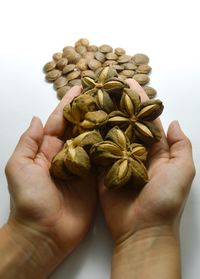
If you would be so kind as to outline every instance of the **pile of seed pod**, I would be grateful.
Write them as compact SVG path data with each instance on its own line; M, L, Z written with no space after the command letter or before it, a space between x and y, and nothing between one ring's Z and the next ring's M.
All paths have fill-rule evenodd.
M116 69L111 66L102 69L95 77L85 76L81 79L83 89L81 94L70 103L65 106L63 112L64 117L72 127L71 135L64 145L63 149L53 158L51 167L50 169L52 176L65 180L69 180L77 176L82 178L86 177L92 172L97 171L99 167L105 169L105 185L110 189L115 189L130 184L136 187L143 187L148 181L148 177L147 170L145 166L148 150L155 142L160 140L161 136L159 129L152 121L156 119L161 114L164 106L160 100L152 99L145 102L141 102L140 96L133 90L129 88L125 81L119 78Z
M58 98L61 99L73 85L81 85L81 77L88 76L92 78L101 71L103 67L112 66L117 71L118 77L124 80L128 78L134 78L144 89L150 98L154 98L156 95L156 90L151 87L146 85L150 80L149 75L151 68L148 64L149 60L148 56L144 54L127 55L125 50L120 47L114 49L109 45L102 45L98 47L90 44L88 39L82 38L77 41L74 46L67 46L63 48L63 52L54 53L51 61L45 64L44 69L47 80L54 83L54 88L56 89Z

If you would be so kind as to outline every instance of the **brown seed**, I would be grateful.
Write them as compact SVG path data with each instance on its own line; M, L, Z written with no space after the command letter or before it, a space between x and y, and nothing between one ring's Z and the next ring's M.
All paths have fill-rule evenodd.
M64 68L68 63L68 59L66 58L61 58L56 64L56 68L60 70L63 70Z
M109 45L103 44L105 45L101 45L99 48L99 51L103 53L108 53L113 51L113 48Z
M87 76L93 78L95 77L95 73L91 70L84 70L86 71L82 71L81 76L82 77Z
M123 71L124 69L124 67L122 63L121 65L115 64L117 65L113 65L113 68L119 72L119 71Z
M56 89L57 87L57 89L62 87L66 85L68 81L67 80L66 78L61 76L62 77L60 77L54 81L54 85Z
M84 58L88 61L91 61L89 60L94 59L94 52L88 52L84 54L83 57Z
M98 51L97 52L96 51L94 55L96 59L102 63L105 61L105 56L102 52Z
M64 86L60 88L57 90L57 95L58 99L62 99L69 89L71 89L71 87L69 86Z
M126 63L130 61L131 60L131 56L129 55L123 54L125 55L121 55L118 60L118 63L122 64L120 63Z
M129 70L133 70L137 69L137 67L135 63L133 62L130 62L122 64L124 67L124 69Z
M69 81L75 79L79 77L81 73L80 71L74 71L70 73L66 76L67 81L68 80Z
M148 74L151 70L152 68L148 65L139 65L137 68L136 72L142 74Z
M149 79L148 75L144 74L136 74L132 77L141 85L143 85L149 82L150 79Z
M99 74L103 69L103 67L99 67L95 72L95 76L98 76Z
M66 65L63 69L62 74L66 74L73 71L76 67L76 65L74 64L70 64Z
M46 75L46 79L50 81L54 81L55 80L61 76L61 71L56 69L52 69L54 70L48 72Z
M113 60L108 60L106 61L105 61L103 65L106 66L110 66L118 64L117 63L117 61Z
M89 46L89 40L85 38L83 38L79 39L79 40L75 42L75 47L80 46L85 46L85 47Z
M106 59L111 60L117 60L118 58L118 56L114 53L110 52L112 53L107 53L106 55Z
M94 52L98 51L98 47L95 45L89 45L87 48L87 49L90 53L90 50L92 52Z
M128 78L124 75L120 73L119 76L119 78L123 80L123 81L127 79Z
M76 52L73 52L75 53L70 56L69 57L68 59L69 63L75 64L80 60L81 56L81 55Z
M143 88L146 93L150 99L154 98L157 94L157 91L153 88L149 86L143 86Z
M76 65L76 66L79 70L83 71L88 69L87 64L87 60L85 58L81 58Z
M115 48L115 54L116 54L120 56L125 54L126 53L124 49L119 47L117 48Z
M58 53L54 53L52 57L55 62L56 60L56 62L62 58L62 53L60 52L56 52Z
M88 62L88 66L90 69L95 71L97 68L101 67L101 63L97 60L96 59L92 59Z
M74 47L70 46L67 46L63 48L63 53L66 52L67 53L71 51L74 51L75 50Z
M82 56L87 52L87 48L85 46L79 45L81 46L78 46L75 48L77 53L78 53Z
M132 70L124 70L120 72L120 74L126 76L128 78L132 78L135 72Z
M135 55L132 57L133 61L137 64L136 65L148 64L149 60L148 56L144 54L139 53Z
M51 61L45 64L43 70L45 71L43 72L48 72L52 70L56 67L56 65L55 61Z
M74 79L69 81L69 86L81 85L81 80L79 79Z

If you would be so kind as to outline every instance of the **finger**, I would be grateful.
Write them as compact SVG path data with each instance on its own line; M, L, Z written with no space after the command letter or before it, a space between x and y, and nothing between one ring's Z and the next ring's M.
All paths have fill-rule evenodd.
M44 128L44 131L45 135L56 136L54 137L61 138L63 137L66 127L66 121L63 116L63 110L65 105L70 103L76 96L80 95L81 91L81 87L79 86L75 86L71 88L63 98L59 104L56 108L52 113L48 119L46 124Z
M43 126L41 120L37 117L33 117L33 118L28 129L27 129L21 137L17 145L13 154L14 157L19 159L20 160L22 158L29 160L34 160L35 157L37 153L43 139Z

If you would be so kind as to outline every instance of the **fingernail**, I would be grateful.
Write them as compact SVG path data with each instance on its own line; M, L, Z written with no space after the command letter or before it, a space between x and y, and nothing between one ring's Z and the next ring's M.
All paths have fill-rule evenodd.
M30 123L30 127L33 127L34 126L36 121L37 121L38 117L34 116L33 117Z
M177 128L181 129L180 124L178 120L175 120L173 121L174 123L177 127Z

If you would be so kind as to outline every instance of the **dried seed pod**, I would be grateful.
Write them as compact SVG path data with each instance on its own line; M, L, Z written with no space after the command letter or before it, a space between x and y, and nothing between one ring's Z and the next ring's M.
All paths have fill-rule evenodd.
M53 176L58 178L60 179L67 180L71 178L72 178L72 176L69 172L65 166L64 161L64 157L66 153L66 151L67 150L63 149L54 157L51 163L50 172Z
M71 88L70 86L64 86L60 88L57 90L57 96L59 100L60 98L60 101Z
M69 73L75 70L76 66L75 64L69 64L65 66L62 71L62 75L63 73L64 75Z
M136 74L132 77L141 85L143 85L148 83L150 79L149 79L148 75L144 74Z
M55 61L51 61L45 64L43 70L45 71L43 72L48 72L52 70L56 67L56 65Z
M97 60L96 59L92 59L88 62L88 66L90 69L95 71L96 70L100 67L101 67L101 63Z
M126 54L126 52L123 48L117 47L119 48L115 48L115 54L117 54L119 56Z
M56 89L57 87L57 89L62 87L66 85L68 81L66 78L61 76L62 77L60 77L54 81L54 85Z
M55 62L56 62L61 59L63 54L61 52L58 52L54 53L52 57Z
M157 94L156 90L153 88L149 86L143 86L143 88L146 93L150 99L154 98Z
M59 60L58 61L56 64L56 68L62 71L64 68L68 63L68 59L66 58L62 58Z
M56 69L49 71L46 75L46 79L49 81L53 81L60 77L61 75L61 71L60 71Z
M71 72L66 75L66 79L69 81L75 79L76 79L80 76L81 72L79 71L75 71Z
M132 59L136 64L137 65L148 64L149 62L149 58L148 56L144 54L139 53L135 55L132 57Z
M118 59L118 63L120 64L129 62L131 60L131 56L129 55L123 54L125 55L121 55Z
M106 58L105 57L105 56L102 52L98 51L97 52L96 51L94 55L96 59L102 63L104 62Z
M104 44L99 47L99 51L103 53L108 53L113 51L113 49L110 45Z
M89 130L97 128L105 124L108 120L108 115L104 111L100 110L96 111L88 112L85 114L85 120L81 123L81 127L85 129L89 129Z
M100 90L99 89L95 97L96 102L99 108L100 109L101 109L107 112L108 113L109 113L114 110L114 105L112 100L107 92Z
M140 74L148 74L151 70L152 68L148 65L139 65L136 70L137 73Z

